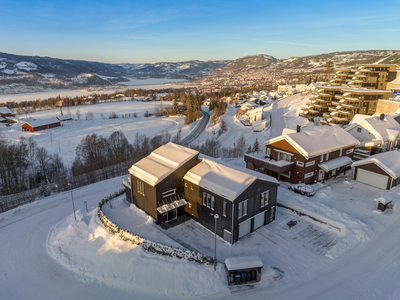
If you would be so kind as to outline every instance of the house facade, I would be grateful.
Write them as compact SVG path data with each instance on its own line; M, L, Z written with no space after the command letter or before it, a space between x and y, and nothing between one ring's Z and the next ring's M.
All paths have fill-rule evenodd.
M21 126L23 131L28 131L33 132L37 131L44 130L61 126L60 120L56 118L48 118L50 119L36 120L32 120L24 122Z
M215 224L214 215L218 213L217 234L232 244L245 235L268 223L272 222L275 218L278 182L275 178L239 167L220 162L208 157L199 158L199 152L173 143L168 143L133 165L129 170L129 181L123 182L126 189L128 201L142 209L156 220L156 223L168 222L176 218L180 215L186 214L214 233Z
M318 181L323 181L331 177L335 177L340 173L345 173L351 164L355 146L359 144L358 140L339 127L337 126L324 127L314 130L301 131L299 125L296 132L285 134L267 141L262 144L267 148L261 155L249 154L245 154L246 167L291 183L302 183L311 184Z
M400 184L400 151L391 151L389 152L381 153L359 161L353 163L354 171L353 175L354 179L362 183L372 186L385 190L389 190L394 187Z

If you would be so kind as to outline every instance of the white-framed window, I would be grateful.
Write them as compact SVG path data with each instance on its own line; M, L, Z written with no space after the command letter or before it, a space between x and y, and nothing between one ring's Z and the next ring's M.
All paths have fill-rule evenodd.
M144 184L145 183L139 180L137 180L138 193L142 195L145 195Z
M281 161L282 160L290 162L291 160L291 156L293 156L283 152L278 152L278 161Z
M266 154L269 158L270 156L271 149L269 148L267 148L267 150Z
M314 175L314 171L307 173L304 175L304 179L311 177Z
M202 204L207 207L212 209L213 210L214 210L215 204L215 200L214 196L209 194L205 192L203 192L203 199Z
M329 158L329 153L326 153L325 157L325 161L327 161Z
M185 187L188 187L188 185L186 181L185 183Z
M226 217L227 213L227 202L225 201L223 201L223 216Z
M291 171L287 171L289 172L283 173L280 175L288 178L292 177L291 176Z
M264 206L268 205L269 197L269 190L262 192L261 195L261 203L260 207L264 207Z
M346 154L349 154L353 152L353 149L348 149L347 151L346 149Z
M247 215L247 209L248 199L243 201L239 203L238 204L238 219L246 215Z
M192 185L191 188L192 192L194 189L194 187Z
M339 152L339 156L342 156L343 149L341 148Z
M176 194L176 189L173 189L162 193L162 196L163 198Z
M324 154L321 154L320 162L323 162L324 160Z
M310 166L315 165L315 160L311 161L310 161L305 164L305 167L309 167Z
M304 166L304 162L300 161L298 161L295 163L299 166L303 167Z

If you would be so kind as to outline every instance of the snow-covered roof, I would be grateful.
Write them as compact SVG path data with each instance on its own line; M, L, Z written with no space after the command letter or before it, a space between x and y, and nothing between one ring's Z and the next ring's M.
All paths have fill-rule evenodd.
M358 126L360 126L366 129L374 135L375 139L379 139L385 141L383 142L389 141L393 141L397 139L400 133L400 125L391 115L386 115L382 121L379 116L371 116L363 117L366 115L355 115L350 125L345 129L347 132Z
M226 259L225 262L226 267L228 271L233 271L237 270L261 268L263 267L263 264L261 260L258 256L246 256L244 257L231 257Z
M2 122L6 120L6 119L0 116L0 122Z
M166 204L157 208L157 211L160 213L165 213L172 210L185 205L188 203L185 199L180 199L168 204Z
M267 141L262 144L265 146L280 141L285 140L292 146L302 155L307 158L338 150L342 148L351 147L359 144L359 141L350 134L338 126L315 126L304 131L285 134Z
M0 114L13 114L13 112L7 107L0 107Z
M384 170L391 176L395 178L396 178L400 177L400 152L398 151L390 151L383 153L374 155L368 158L355 162L353 162L352 167L373 163L377 165Z
M156 185L192 158L198 155L197 151L186 147L175 144L171 142L158 148L147 156L136 163L129 169L129 173L146 182L152 186Z
M72 119L72 116L68 114L63 115L61 116L62 115L55 117L61 121L64 121Z
M257 179L272 183L279 185L279 182L273 177L238 166L219 161L218 162L208 157L204 158L203 157L201 162L187 172L184 179L219 195L228 200L233 201L253 183Z
M342 156L319 164L318 166L322 169L327 172L331 171L331 170L339 168L343 166L349 165L352 163L352 159L350 157L346 156Z
M35 128L36 127L48 125L56 123L61 123L59 122L61 121L54 117L50 118L44 119L38 119L26 120L21 126L25 124L29 124L31 126Z

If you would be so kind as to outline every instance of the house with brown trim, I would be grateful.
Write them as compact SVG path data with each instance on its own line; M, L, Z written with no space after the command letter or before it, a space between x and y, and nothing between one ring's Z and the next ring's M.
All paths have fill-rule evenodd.
M7 107L0 107L0 117L4 118L4 119L8 117L12 117L15 116L13 112Z
M261 172L291 183L302 183L311 184L318 181L323 181L331 177L335 177L340 173L345 173L352 163L352 159L355 146L359 144L358 140L338 126L317 126L301 131L299 124L296 131L289 132L284 131L282 135L264 142L266 150L260 154L246 154L244 157L247 168Z
M57 119L61 121L67 121L72 120L72 116L68 114L63 114L65 115L56 116Z
M275 220L278 182L275 178L260 173L203 156L199 157L199 153L195 150L169 142L155 150L149 155L133 165L129 170L129 180L123 180L126 192L127 201L139 207L155 219L157 224L171 221L182 215L188 215L214 233L215 227L214 215L219 214L216 233L230 243L234 243L243 236Z
M61 126L60 120L56 119L58 118L52 117L54 118L42 119L43 120L36 119L25 121L21 126L23 131L28 131L33 132L37 131L44 130Z
M383 153L374 155L370 157L353 163L352 166L354 169L353 177L356 181L385 190L389 190L394 187L400 184L400 151L390 151Z

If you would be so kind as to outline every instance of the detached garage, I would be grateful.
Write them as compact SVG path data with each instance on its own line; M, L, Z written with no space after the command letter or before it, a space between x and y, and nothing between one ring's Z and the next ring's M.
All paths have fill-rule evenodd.
M362 183L386 190L389 190L395 186L399 185L400 181L400 151L391 151L372 156L366 159L361 160L353 163L351 167L354 167L354 179Z

